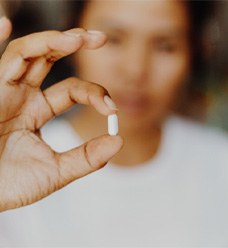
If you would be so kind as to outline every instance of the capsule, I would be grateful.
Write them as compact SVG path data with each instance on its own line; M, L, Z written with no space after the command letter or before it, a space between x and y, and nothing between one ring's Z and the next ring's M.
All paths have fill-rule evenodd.
M115 114L111 114L113 115L109 115L108 118L108 131L109 135L114 136L118 134L118 129L119 131L118 124L118 116Z

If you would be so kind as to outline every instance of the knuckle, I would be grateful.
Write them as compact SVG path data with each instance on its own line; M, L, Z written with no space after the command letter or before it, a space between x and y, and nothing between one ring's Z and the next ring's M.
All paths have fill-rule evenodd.
M87 97L87 99L89 103L89 104L94 105L97 101L99 99L104 97L104 95L108 94L106 89L102 86L96 83L91 82L90 81L88 85L85 89Z
M20 38L10 41L7 47L8 50L12 50L16 48L17 48L20 43Z
M84 156L87 166L89 169L89 170L93 170L91 171L95 170L95 167L91 162L89 158L88 145L88 143L87 143L82 147L84 148L83 151Z
M67 89L68 87L70 91L78 90L80 85L77 79L78 78L72 77L67 78L65 81L64 79L64 84Z
M99 91L100 92L103 87L99 84L94 82L88 81L85 82L91 91L97 91L98 92Z
M75 31L79 33L83 33L87 32L87 30L83 28L76 28Z
M28 42L27 42L26 38L18 38L16 39L11 41L8 45L6 51L9 53L7 54L11 54L15 56L15 54L17 54L23 59L29 62L33 59L29 58L26 58L24 54L24 49L25 51Z
M52 30L48 31L44 31L43 33L46 35L57 35L61 34L61 32L56 30Z
M92 83L91 91L94 93L96 94L94 95L103 96L106 94L107 94L107 90L102 86L101 85L96 83Z
M55 30L50 30L48 31L44 31L39 33L39 38L44 38L45 39L46 38L51 39L49 38L54 38L62 34L62 32Z
M58 59L58 57L53 55L47 55L46 58L46 62L49 64L54 64Z
M67 83L70 84L77 84L78 83L78 79L76 77L72 76L70 78L69 76L66 80Z
M35 34L32 34L28 35L21 37L15 39L11 41L10 42L8 46L8 48L13 49L17 49L27 45L30 41L30 38Z

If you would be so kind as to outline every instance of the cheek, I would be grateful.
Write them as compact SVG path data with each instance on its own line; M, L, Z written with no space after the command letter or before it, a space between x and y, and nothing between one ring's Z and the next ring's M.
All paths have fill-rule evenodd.
M110 77L112 69L112 61L110 60L110 56L106 56L102 51L102 49L100 49L96 51L81 51L76 55L75 59L79 76L84 80L94 82L99 84L103 86L109 90L112 84L112 82L110 82Z
M156 97L157 98L161 99L164 103L173 99L176 95L176 94L183 85L184 82L189 72L189 68L190 62L189 57L190 56L187 55L183 56L177 56L173 58L172 57L164 59L160 58L161 59L157 59L156 63L154 63L152 76L153 78L152 83L153 81L153 85L150 86L154 89L152 91Z

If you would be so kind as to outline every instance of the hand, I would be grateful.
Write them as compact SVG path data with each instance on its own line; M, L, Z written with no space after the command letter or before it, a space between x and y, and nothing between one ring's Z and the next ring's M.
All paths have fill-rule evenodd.
M0 62L0 211L11 209L27 205L39 200L75 180L104 166L111 157L122 148L122 137L105 135L92 140L81 146L64 153L56 153L43 141L39 134L39 129L50 119L69 108L75 103L90 104L100 113L106 115L115 112L104 103L104 96L108 94L106 90L97 84L87 82L74 78L69 78L49 88L42 92L39 87L55 61L82 48L95 49L103 45L107 37L102 33L91 33L81 29L73 29L66 32L48 31L29 35L10 42Z

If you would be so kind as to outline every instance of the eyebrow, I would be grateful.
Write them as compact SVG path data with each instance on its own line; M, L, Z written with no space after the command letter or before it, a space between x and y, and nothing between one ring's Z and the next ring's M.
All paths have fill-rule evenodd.
M168 37L174 39L186 37L188 37L189 32L187 31L183 31L181 27L174 27L176 28L168 27L158 27L155 29L150 31L151 33L155 32L157 33L156 36L162 38L160 39L164 38L163 39ZM104 29L104 31L108 31L109 30L119 33L125 33L125 32L130 29L127 26L125 27L124 28L122 22L120 25L118 22L114 21L109 21L108 23L106 22L98 22L99 28Z

